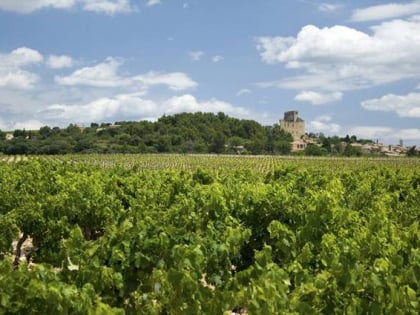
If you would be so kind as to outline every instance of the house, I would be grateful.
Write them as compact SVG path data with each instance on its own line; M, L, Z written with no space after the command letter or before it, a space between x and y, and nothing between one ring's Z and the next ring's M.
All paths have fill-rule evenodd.
M7 133L5 137L6 140L9 141L13 139L14 137L15 136L11 133Z
M303 151L305 150L307 146L307 142L304 140L294 140L292 143L292 147L291 152Z

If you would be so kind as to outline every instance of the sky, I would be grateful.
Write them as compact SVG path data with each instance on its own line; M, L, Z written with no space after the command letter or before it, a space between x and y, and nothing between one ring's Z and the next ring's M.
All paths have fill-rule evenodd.
M184 112L223 112L232 117L253 119L265 125L275 125L287 110L297 110L306 123L306 132L344 136L348 134L388 144L397 143L402 139L405 145L420 145L420 1L403 1L343 0L337 1L279 0L0 0L0 130L37 129L45 125L64 127L71 123L86 126L95 123L122 121L155 120L161 116Z

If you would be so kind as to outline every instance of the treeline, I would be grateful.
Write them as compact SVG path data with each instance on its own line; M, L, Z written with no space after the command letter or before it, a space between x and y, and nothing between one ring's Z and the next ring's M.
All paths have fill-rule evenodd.
M81 153L185 153L250 154L290 154L292 139L291 135L281 130L278 125L264 126L255 121L232 118L222 113L215 114L209 113L183 113L170 116L163 116L155 122L146 121L132 122L115 122L115 124L100 124L93 123L88 127L82 127L72 124L65 128L44 126L37 131L15 130L12 137L7 138L4 132L0 135L0 152L7 154L58 154Z
M313 133L309 133L308 136L309 139L316 139L316 143L309 143L305 149L302 154L310 156L325 156L330 155L353 156L362 156L363 153L359 147L355 147L354 144L372 144L374 141L367 139L359 139L354 135L351 136L347 135L345 137L331 136L326 136L322 133L315 134Z
M35 131L30 131L18 129L11 132L0 132L0 153L11 155L50 155L80 153L186 153L246 154L257 155L263 154L276 155L283 155L292 154L314 156L347 156L380 155L380 151L364 152L356 144L373 144L372 140L364 139L357 139L355 135L342 137L310 133L305 135L306 148L292 153L292 135L280 129L279 125L264 126L253 120L248 120L233 118L221 113L184 113L168 116L164 115L155 122L147 121L120 121L113 124L107 123L98 124L93 122L88 127L71 124L65 128L45 126ZM409 156L420 156L420 151L413 147L405 153Z

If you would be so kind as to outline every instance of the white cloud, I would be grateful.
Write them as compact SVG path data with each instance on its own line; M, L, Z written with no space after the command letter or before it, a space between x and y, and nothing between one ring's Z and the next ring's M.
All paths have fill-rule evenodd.
M58 123L61 125L66 125L70 123L84 123L122 120L123 119L137 120L158 118L164 114L173 114L183 112L212 112L216 113L221 111L228 114L238 117L248 117L250 114L247 110L241 107L237 107L229 103L214 99L203 101L199 101L193 96L188 94L180 96L173 97L159 103L154 101L142 98L142 94L134 93L136 94L122 94L111 97L100 98L88 103L79 105L58 104L54 104L39 112L36 116L48 122Z
M259 37L257 40L257 48L263 61L269 64L281 63L286 61L282 55L295 43L295 39L292 37Z
M340 6L341 5L336 5L327 3L323 3L321 4L320 4L318 8L320 11L327 12L333 12L337 10Z
M197 61L201 60L201 58L206 54L202 51L190 51L188 54L193 61Z
M23 70L18 69L11 73L1 74L2 71L0 70L0 87L6 88L19 89L29 89L33 87L39 80L39 75Z
M349 130L349 134L354 135L355 135L359 138L373 139L383 139L383 138L391 136L394 132L392 128L384 126L358 126L354 127Z
M297 76L279 81L260 83L261 87L275 86L288 89L296 89L305 90L318 88L327 91L343 91L368 87L398 81L402 79L420 76L420 57L417 52L420 51L420 20L413 19L409 21L395 20L371 27L372 33L371 35L346 26L337 26L321 28L311 25L304 26L296 37L259 37L257 47L264 62L271 64L280 63L293 70L302 72Z
M141 82L146 87L157 85L166 85L172 90L177 91L194 88L199 85L184 73L179 72L169 73L164 73L148 72L150 73L133 77L133 80Z
M157 85L166 85L169 89L177 91L193 88L199 85L186 74L181 72L166 73L150 72L142 75L130 76L125 75L125 76L119 74L119 70L123 62L115 58L108 57L105 61L94 66L81 68L75 71L71 74L67 76L56 76L55 81L61 85L75 86L77 85L106 88L129 87L145 89Z
M185 9L189 8L189 3L185 2L183 4L183 9Z
M212 57L212 62L217 63L222 61L225 59L221 56L217 55Z
M99 13L104 13L110 15L114 15L118 13L127 13L132 11L129 0L85 0L85 4L83 6L84 10Z
M172 114L182 112L214 112L212 113L222 112L228 115L239 117L248 117L251 113L243 107L237 107L229 103L215 99L211 99L206 101L199 101L193 96L188 94L186 95L173 97L169 99L163 103L163 107L166 113Z
M0 0L0 9L20 13L26 14L40 9L47 8L65 9L73 7L76 4L77 0L18 0L20 1L14 0Z
M74 63L72 58L69 56L63 55L59 56L55 55L50 55L47 61L46 62L47 66L53 69L58 69L72 67Z
M117 72L119 68L122 63L121 61L111 57L108 57L105 61L96 65L92 67L85 67L77 70L68 76L63 77L61 76L56 76L55 79L56 82L61 85L67 85L71 86L76 85L81 85L97 87L114 87L127 86L130 84L130 80L119 76Z
M241 96L246 94L250 94L253 92L249 89L243 88L245 89L240 89L236 94L236 96Z
M399 138L400 139L413 141L418 140L420 140L420 129L410 128L412 129L405 129L397 130L394 136Z
M14 50L9 54L5 55L0 55L0 58L2 58L2 63L6 63L10 66L15 66L17 67L40 63L43 61L43 57L38 51L25 47L21 47Z
M44 124L38 120L32 119L28 120L16 121L11 121L9 120L7 121L0 119L0 130L6 131L23 130L23 129L30 130L37 130L43 126L45 126L45 124Z
M361 9L354 10L352 16L351 20L357 22L378 20L382 20L395 18L420 13L420 5L419 1L414 1L409 3L391 3L380 5L373 6Z
M332 117L327 115L323 115L315 118L313 121L309 122L309 126L308 127L310 131L315 132L321 132L327 134L336 134L341 130L341 126L335 123L332 123Z
M420 129L412 128L405 129L401 129L393 128L385 126L355 126L349 130L348 134L355 135L359 138L362 138L376 140L378 139L380 142L391 143L397 143L401 139L407 142L412 142L412 143L420 141Z
M159 0L149 0L146 2L146 6L153 6L161 3L161 1Z
M334 102L340 101L342 99L343 93L339 92L327 93L322 93L311 91L304 91L295 96L295 100L300 101L313 103L311 104L315 105L319 105Z
M39 80L40 76L23 68L28 67L42 63L44 57L37 51L26 47L22 47L12 51L12 52L4 54L0 54L0 87L18 89L28 89L33 87Z
M373 111L378 111L395 112L401 117L410 117L415 118L420 117L420 93L412 93L405 95L399 95L389 94L385 95L380 98L372 99L364 101L361 104L362 107L368 110Z
M46 121L57 123L58 121L62 126L72 122L78 123L101 122L127 118L131 119L140 118L156 112L156 104L152 101L143 99L139 96L135 94L124 94L108 98L106 97L100 98L88 103L79 105L58 104L54 104L39 112L38 111L37 117L39 117Z
M25 14L31 13L35 11L48 8L59 9L69 9L80 5L83 10L112 15L119 13L130 12L133 10L130 4L129 0L0 0L0 9L13 12Z

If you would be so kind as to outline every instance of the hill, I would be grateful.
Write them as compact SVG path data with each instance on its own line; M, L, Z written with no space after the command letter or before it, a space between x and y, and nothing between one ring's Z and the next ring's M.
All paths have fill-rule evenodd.
M221 113L216 114L199 112L197 113L183 113L170 116L163 116L155 122L145 121L123 121L112 124L100 124L93 123L88 127L82 127L72 124L65 128L44 126L37 131L15 130L9 140L3 132L0 142L0 152L7 154L57 154L80 153L218 153L277 154L285 154L290 153L292 138L289 134L281 131L278 125L264 126L255 121L233 118Z

